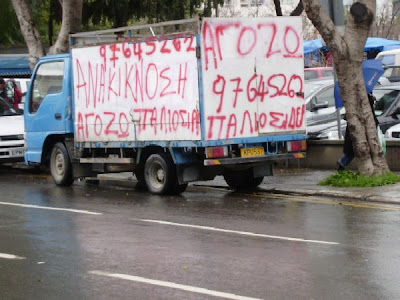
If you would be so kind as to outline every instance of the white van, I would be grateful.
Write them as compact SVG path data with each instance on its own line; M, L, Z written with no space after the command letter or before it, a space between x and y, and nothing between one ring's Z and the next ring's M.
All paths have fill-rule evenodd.
M381 84L385 79L389 81L389 83L398 82L400 81L400 49L395 49L393 50L383 51L379 53L376 57L376 59L381 59L384 70L385 70L381 77L380 82Z
M396 66L400 65L400 49L392 49L394 50L389 50L380 52L378 53L375 59L382 59L382 64L385 68L385 66L396 65Z

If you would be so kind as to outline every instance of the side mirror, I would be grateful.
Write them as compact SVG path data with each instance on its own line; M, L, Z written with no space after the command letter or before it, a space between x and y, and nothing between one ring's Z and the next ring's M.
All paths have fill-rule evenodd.
M318 111L320 109L324 108L328 108L328 102L326 101L322 103L316 103L316 100L314 99L312 99L311 108L312 111Z

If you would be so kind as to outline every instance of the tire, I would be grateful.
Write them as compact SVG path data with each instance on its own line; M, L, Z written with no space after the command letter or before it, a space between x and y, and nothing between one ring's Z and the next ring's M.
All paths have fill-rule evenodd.
M226 182L229 186L231 188L241 190L246 189L250 189L255 188L261 184L264 178L264 176L258 177L254 177L250 168L249 170L239 171L229 171L225 172L223 176Z
M72 173L72 166L70 158L67 150L64 144L59 142L54 145L50 158L50 171L54 181L58 186L71 186L74 180Z
M151 154L146 161L144 169L144 177L145 181L148 191L154 194L158 195L173 194L177 192L177 185L176 168L174 164L170 155L165 153Z

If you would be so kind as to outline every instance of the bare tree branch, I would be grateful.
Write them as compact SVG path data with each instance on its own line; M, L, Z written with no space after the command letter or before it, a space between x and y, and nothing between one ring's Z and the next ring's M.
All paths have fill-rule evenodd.
M280 0L274 0L275 9L277 17L278 16L283 16L282 10L281 7Z
M62 53L68 52L69 46L69 34L71 33L78 32L81 24L82 12L83 0L62 0L62 23L61 27L56 43L49 49L49 54Z
M290 16L300 16L304 9L303 4L301 0L299 0L299 2L295 9L291 12Z
M326 38L325 42L330 43L329 47L331 51L335 51L336 48L342 53L347 51L344 50L347 46L339 32L337 31L333 22L329 16L325 12L322 8L319 0L302 0L303 5L308 17L319 32L322 36Z

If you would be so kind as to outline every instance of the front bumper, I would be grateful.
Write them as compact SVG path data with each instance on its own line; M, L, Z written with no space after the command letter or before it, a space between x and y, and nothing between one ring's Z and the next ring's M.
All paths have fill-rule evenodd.
M24 159L25 147L21 146L11 147L1 147L0 145L0 163L13 162L24 161Z

